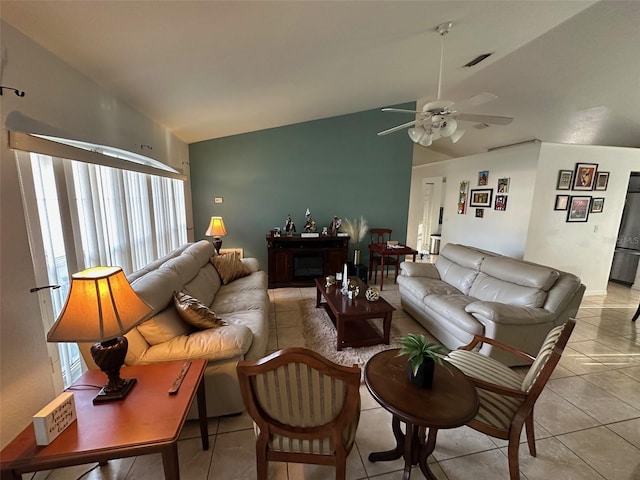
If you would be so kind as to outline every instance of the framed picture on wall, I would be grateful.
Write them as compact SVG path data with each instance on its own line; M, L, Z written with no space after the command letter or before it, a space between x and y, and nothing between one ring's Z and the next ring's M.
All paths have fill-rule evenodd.
M566 222L587 222L590 210L591 196L571 196L569 202L569 207Z
M601 197L596 197L598 198L593 198L591 204L591 213L602 213L604 204L605 198Z
M469 205L472 207L491 207L493 193L493 189L475 189L470 191L470 201Z
M484 209L482 208L476 208L475 211L475 217L479 218L483 218L484 214Z
M595 190L599 190L602 191L607 190L608 181L610 172L604 172L598 171L596 175L595 188Z
M570 190L571 188L573 176L573 170L559 170L556 190Z
M478 174L478 186L484 186L488 185L488 183L489 171L480 171Z
M506 195L496 195L496 197L494 205L494 209L498 211L506 211L508 196Z
M568 209L569 197L569 195L556 195L555 205L554 206L554 210L558 210L565 211Z
M573 190L593 190L595 182L597 167L599 166L596 164L582 163L577 163L575 169L573 181Z
M505 194L509 192L509 188L510 178L499 178L498 181L497 193L503 193Z

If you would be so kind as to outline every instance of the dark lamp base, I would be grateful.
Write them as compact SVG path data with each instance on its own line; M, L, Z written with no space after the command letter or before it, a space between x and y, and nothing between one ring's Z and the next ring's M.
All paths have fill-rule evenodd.
M100 392L93 400L94 404L120 400L124 399L129 392L136 383L136 379L122 379L120 376L120 369L124 362L128 346L128 340L124 337L118 337L116 338L92 345L91 352L93 358L96 364L108 376L108 383L102 388Z
M93 404L121 400L125 398L137 381L134 377L131 379L122 379L122 386L120 390L114 391L107 391L105 385L98 394L93 400Z
M219 238L214 238L213 243L213 245L219 256L220 253L220 249L222 245L222 240L218 237Z

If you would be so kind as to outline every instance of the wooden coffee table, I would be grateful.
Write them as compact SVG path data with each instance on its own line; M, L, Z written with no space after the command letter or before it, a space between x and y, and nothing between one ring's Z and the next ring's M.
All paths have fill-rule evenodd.
M317 307L324 307L336 328L337 334L337 350L339 351L346 347L361 347L384 343L389 344L392 314L395 309L381 297L378 301L369 301L364 297L367 286L363 281L356 277L349 277L351 281L357 283L360 289L358 297L351 299L341 293L341 284L336 284L326 288L324 278L315 279L317 291ZM383 329L381 334L368 320L382 318ZM323 296L326 302L320 302Z
M398 356L399 349L391 349L376 354L367 362L364 373L366 386L374 398L387 410L393 414L392 427L397 446L389 451L371 453L368 458L370 462L395 460L404 456L405 464L402 480L409 480L412 466L418 464L425 477L430 480L436 480L427 463L429 457L435 448L438 429L454 428L464 425L475 416L479 407L478 397L475 387L461 371L452 365L435 365L434 380L431 389L421 388L409 382L408 375L407 356ZM401 431L400 421L406 424L406 434ZM428 436L425 443L425 431L428 427Z
M201 437L203 450L209 449L205 394L203 376L206 364L206 360L193 360L177 394L169 396L168 391L183 367L183 361L124 367L121 371L122 378L137 378L137 383L124 400L93 405L92 400L99 390L83 387L79 385L103 385L106 381L106 375L98 370L88 370L68 391L74 392L77 420L47 446L36 446L33 424L28 425L0 454L0 470L2 480L16 480L22 478L21 473L39 471L108 460L159 452L162 456L165 478L169 480L180 480L177 442L189 409L197 393Z

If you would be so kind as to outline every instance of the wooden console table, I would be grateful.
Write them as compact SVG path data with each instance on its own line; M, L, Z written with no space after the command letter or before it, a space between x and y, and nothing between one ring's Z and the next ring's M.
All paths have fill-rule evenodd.
M268 234L266 237L268 253L268 288L315 286L314 279L325 276L342 272L344 264L347 262L349 237L336 236L303 237L299 235L274 237Z
M124 400L93 405L92 400L98 390L81 387L67 389L74 394L77 418L72 424L47 446L36 446L33 423L24 429L0 454L0 479L5 480L19 480L24 472L39 471L152 453L161 453L166 480L176 480L180 479L177 442L189 409L197 393L198 408L202 446L206 451L209 447L205 392L203 378L206 360L193 360L177 394L169 396L168 391L183 367L183 361L137 366L126 366L122 368L122 378L137 378L137 383ZM98 370L89 370L73 385L103 385L106 379L105 374Z

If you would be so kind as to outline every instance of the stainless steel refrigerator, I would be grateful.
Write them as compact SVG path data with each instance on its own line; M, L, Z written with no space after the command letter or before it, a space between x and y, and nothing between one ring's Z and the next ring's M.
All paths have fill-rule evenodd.
M633 284L634 282L640 258L640 192L628 192L627 196L620 227L612 264L610 276L611 280L627 284Z

